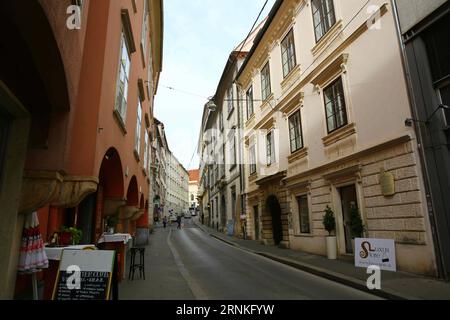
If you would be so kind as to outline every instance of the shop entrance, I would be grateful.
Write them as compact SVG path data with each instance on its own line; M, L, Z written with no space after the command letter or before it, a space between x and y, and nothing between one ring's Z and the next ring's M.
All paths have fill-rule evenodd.
M267 209L270 214L272 218L272 223L273 239L276 246L280 245L280 244L283 240L283 233L281 215L281 208L278 199L274 196L272 196L268 198L266 205Z
M341 201L342 210L345 241L345 248L347 254L353 254L354 252L352 241L352 235L351 230L349 226L351 208L355 206L358 208L356 188L354 184L350 186L344 187L339 189Z

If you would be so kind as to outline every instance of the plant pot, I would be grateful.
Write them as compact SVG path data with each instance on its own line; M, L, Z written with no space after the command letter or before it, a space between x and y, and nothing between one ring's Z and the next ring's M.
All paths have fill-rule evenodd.
M60 235L59 239L59 243L60 245L69 246L71 244L72 240L72 234L68 232L62 232Z
M337 258L337 237L335 236L328 236L330 237L326 237L327 254L327 258L330 260L336 260Z

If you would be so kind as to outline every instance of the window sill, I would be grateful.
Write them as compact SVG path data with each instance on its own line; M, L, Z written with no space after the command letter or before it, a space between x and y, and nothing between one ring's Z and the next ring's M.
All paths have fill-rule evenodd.
M285 90L288 85L297 80L299 75L300 75L300 66L298 63L288 74L281 83L281 86L282 90Z
M227 121L230 119L234 112L235 108L234 108L230 110L227 117Z
M324 146L327 147L340 141L355 134L356 134L356 125L357 124L353 123L345 126L331 133L327 136L322 139L323 141Z
M138 163L140 162L140 157L139 153L135 150L133 152L134 156Z
M249 179L250 182L252 182L256 181L258 177L257 173L252 173L254 174L250 174Z
M266 106L270 105L270 101L273 100L274 96L274 95L272 92L263 102L261 106L260 107L261 109L265 109L266 107Z
M313 56L316 56L323 52L324 50L333 39L335 39L336 35L340 33L343 29L343 22L344 21L340 20L335 23L335 24L321 39L317 41L316 45L311 49Z
M253 123L256 117L254 112L251 117L245 122L245 127L250 127Z
M126 126L123 120L121 115L120 114L117 109L114 109L113 114L114 117L124 136L125 135L127 134L127 132Z
M288 163L291 164L299 160L306 158L308 155L308 148L303 147L303 148L298 150L291 154L288 158Z

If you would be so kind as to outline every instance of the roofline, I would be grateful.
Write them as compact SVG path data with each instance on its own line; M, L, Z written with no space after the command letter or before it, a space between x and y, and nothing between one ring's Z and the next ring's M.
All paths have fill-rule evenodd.
M269 14L266 22L263 27L259 32L255 39L254 43L243 64L237 74L236 79L238 79L241 75L245 69L248 63L252 57L259 45L262 39L263 38L274 19L280 8L283 2L283 0L277 0L271 10Z

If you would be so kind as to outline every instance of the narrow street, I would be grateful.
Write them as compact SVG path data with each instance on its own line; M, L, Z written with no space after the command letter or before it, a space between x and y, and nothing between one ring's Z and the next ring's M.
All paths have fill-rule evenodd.
M146 280L140 280L138 276L132 281L125 281L120 288L120 299L124 300L147 299L194 300L192 299L207 300L327 300L331 299L348 300L371 300L379 298L309 274L270 260L252 254L233 247L211 237L195 226L193 220L184 220L185 224L183 230L178 230L173 226L166 229L160 228L156 229L146 253Z

